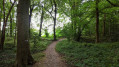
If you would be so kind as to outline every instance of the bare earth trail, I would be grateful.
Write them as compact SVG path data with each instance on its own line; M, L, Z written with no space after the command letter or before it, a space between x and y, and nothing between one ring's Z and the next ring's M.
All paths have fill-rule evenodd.
M45 59L44 57L43 61L37 63L32 67L67 67L65 62L63 62L60 55L55 51L55 47L58 42L62 40L57 40L59 41L55 41L50 44L47 48L45 52Z

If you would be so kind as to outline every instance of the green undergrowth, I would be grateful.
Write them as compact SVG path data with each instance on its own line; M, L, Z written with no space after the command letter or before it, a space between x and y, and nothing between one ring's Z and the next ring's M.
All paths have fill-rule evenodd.
M15 62L16 52L16 45L14 43L14 39L9 37L10 38L6 38L5 45L4 46L4 50L2 51L0 51L0 67L12 67ZM37 39L34 41L36 42L35 44L33 40L30 40L30 45L31 53L33 57L35 60L36 61L40 61L45 55L44 56L43 52L52 41L45 39L47 40Z
M90 43L86 43L72 42L74 41L70 42L66 40L64 40L60 42L56 45L56 50L63 55L63 56L66 60L68 64L72 67L72 66L81 67L119 67L119 42L111 43L104 43L96 44Z
M48 40L42 40L38 41L35 45L32 41L31 44L31 52L35 60L36 61L40 61L40 59L42 59L45 55L43 52L52 41Z

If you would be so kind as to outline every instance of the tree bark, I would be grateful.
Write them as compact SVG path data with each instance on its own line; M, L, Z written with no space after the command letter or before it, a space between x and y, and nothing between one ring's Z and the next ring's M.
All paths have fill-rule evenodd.
M19 0L18 4L17 17L18 24L17 27L18 30L17 35L17 51L16 60L15 67L27 67L28 64L33 64L34 62L33 58L32 57L30 52L29 39L29 12L30 0Z
M5 0L3 0L3 28L1 34L1 39L0 46L0 50L3 50L3 46L5 38L5 28L4 30L5 26Z
M42 5L42 10L41 19L39 32L39 35L41 38L42 26L44 15L44 10Z
M99 0L96 0L96 43L99 43L99 13L98 4Z
M12 24L13 20L12 22L12 16L10 14L10 37L12 37Z
M6 17L5 16L5 0L3 0L3 15L4 13L3 17L4 15L3 24L2 33L0 46L0 50L4 50L3 49L5 38L5 32L8 19L9 16L12 9L16 2L16 0L14 2L10 8Z
M0 47L1 45L1 16L0 18Z
M32 8L30 5L30 10L29 21L29 39L30 37L30 28L32 27L30 27L32 14L34 8L34 4Z
M105 36L106 32L105 33L106 27L106 14L104 14L104 18L103 29L103 36Z
M56 40L56 30L55 29L57 17L57 5L55 0L54 0L55 12L54 23L54 31L53 29L54 33L54 40Z
M16 23L14 36L14 45L16 45L16 41L17 35L17 20L16 18ZM16 17L17 19L17 16Z

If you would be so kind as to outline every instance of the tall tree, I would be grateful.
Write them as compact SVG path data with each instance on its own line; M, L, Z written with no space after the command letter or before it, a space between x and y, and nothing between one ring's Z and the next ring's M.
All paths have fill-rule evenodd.
M99 41L99 10L98 6L99 0L96 0L96 43L100 42Z
M11 14L10 17L10 37L12 37L12 31L13 33L12 28L12 24L13 20Z
M18 67L27 67L27 64L33 64L34 62L33 58L32 57L30 52L29 37L29 14L30 0L19 0L18 4L17 15L18 26L17 27L18 30L17 35L17 49L16 62L15 66Z
M5 24L5 0L3 0L3 17L4 15L3 20L3 28L1 33L2 33L0 45L0 50L3 50L3 46L4 42L3 44L5 36L4 32Z
M34 4L30 5L30 9L29 20L29 38L30 36L30 28L32 27L30 27L32 14L35 6L34 1L35 0L30 1Z
M105 36L106 32L106 14L104 14L104 18L103 25L103 36Z
M48 10L44 7L46 11L50 14L53 19L54 23L53 29L53 33L54 39L52 40L56 40L56 31L55 26L56 28L57 15L57 4L56 0L50 0L51 8ZM51 10L50 11L50 9L51 9Z
M3 17L4 16L3 20L3 24L2 33L0 46L0 50L4 50L3 49L5 38L5 32L8 19L9 15L10 15L11 11L14 6L16 2L16 0L14 0L14 3L13 1L12 5L9 10L6 16L5 13L5 0L3 0L3 15L4 13Z
M53 29L54 33L54 40L56 40L56 27L55 29L56 25L57 15L57 5L56 0L53 0L54 5L55 9L54 12L55 10L55 16L53 20L54 20L54 31Z
M1 42L1 16L0 18L0 44Z
M2 11L0 11L0 42L1 44L1 25L2 17L1 19L2 15ZM0 10L1 10L1 9L0 8ZM0 45L0 46L1 46L2 45Z
M39 35L41 37L42 25L44 17L44 6L42 4L42 8L41 19L40 24Z

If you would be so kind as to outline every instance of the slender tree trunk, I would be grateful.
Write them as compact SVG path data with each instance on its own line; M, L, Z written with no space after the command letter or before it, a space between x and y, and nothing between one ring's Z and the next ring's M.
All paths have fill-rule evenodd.
M57 5L55 0L54 0L55 12L54 23L54 40L56 40L56 30L55 29L57 17Z
M1 44L1 16L0 18L0 44ZM0 46L1 46L1 45L0 45Z
M3 20L3 24L2 33L1 36L2 34L1 38L0 49L1 50L3 50L3 46L5 38L5 0L3 0L3 17L4 15Z
M99 13L98 4L99 0L96 0L96 43L99 43Z
M16 39L17 27L15 27L14 39L14 45L16 45Z
M104 18L103 29L103 36L105 36L106 32L105 33L106 27L106 14L104 14Z
M14 45L16 45L16 41L17 35L17 19L16 20L16 24L15 29L14 40ZM15 17L17 18L17 16Z
M3 24L2 33L0 46L0 50L4 50L3 49L5 38L5 32L8 19L8 18L13 7L16 2L16 0L14 2L10 8L6 17L5 16L5 0L3 0L3 15L4 13L3 17L4 15Z
M1 46L1 27L2 15L2 11L0 11L0 48Z
M44 15L44 10L42 5L42 10L41 19L39 32L39 36L41 37L42 26Z
M13 20L12 22L12 16L10 14L10 37L12 37L12 24Z
M32 27L30 27L32 14L34 7L35 6L31 7L30 5L30 10L29 21L29 37L30 39L30 35L31 33L30 32L30 28Z
M15 66L18 67L27 67L27 64L33 64L34 62L33 58L32 57L30 52L29 37L29 12L30 0L19 0L18 4L19 2L18 6L17 15L18 26L17 24L18 27L16 28L18 29L17 36L17 49L16 62Z

